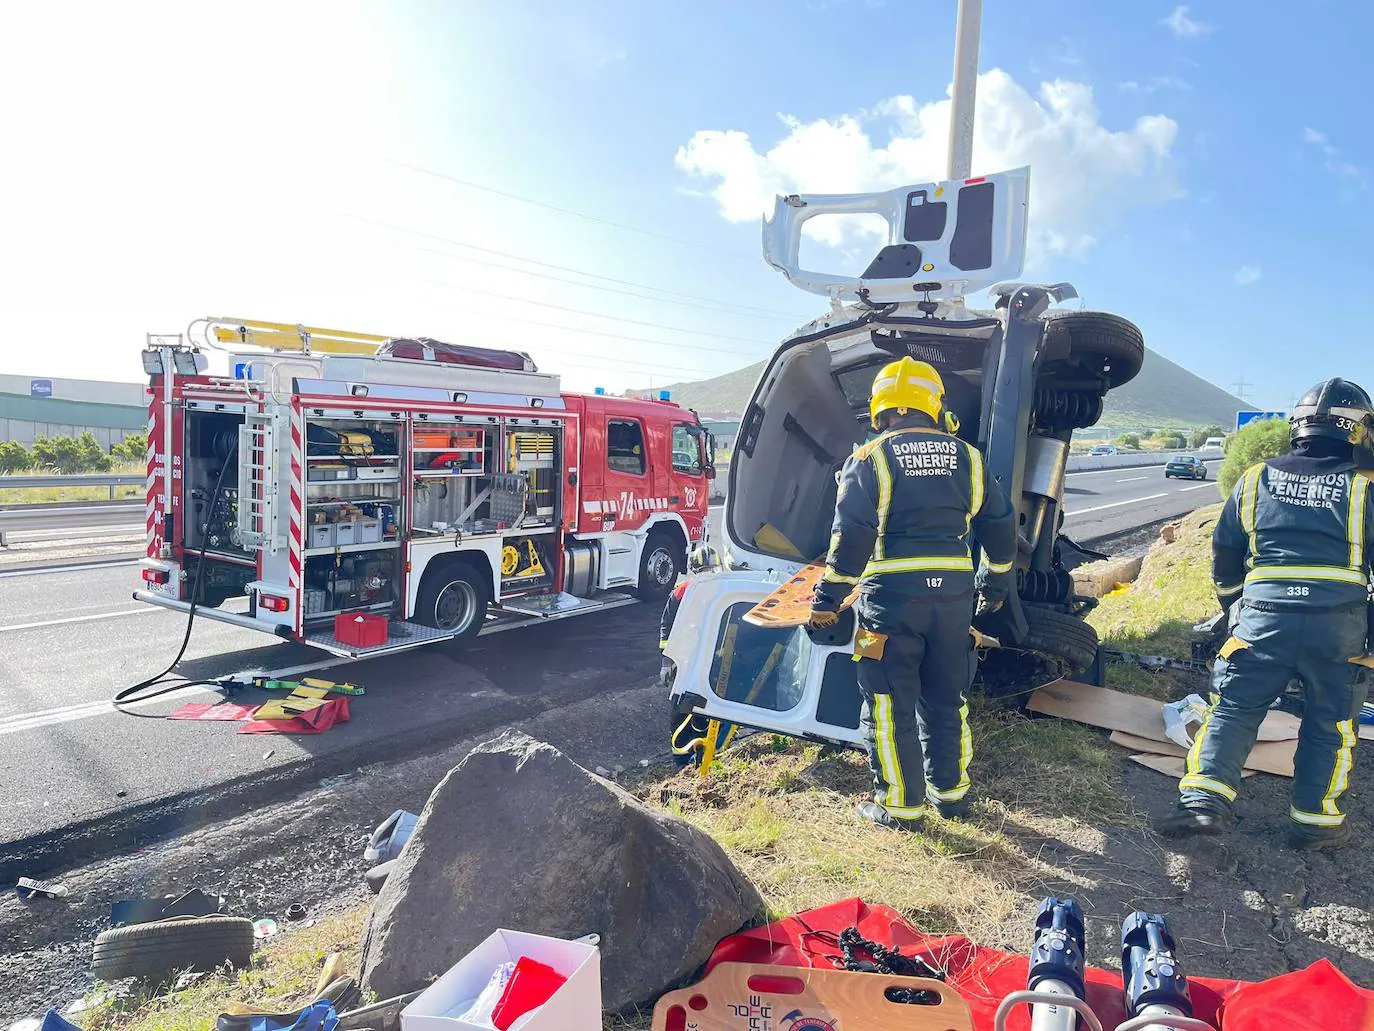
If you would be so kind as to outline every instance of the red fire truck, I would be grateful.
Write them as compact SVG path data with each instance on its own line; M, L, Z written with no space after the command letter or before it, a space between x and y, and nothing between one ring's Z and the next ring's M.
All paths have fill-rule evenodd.
M443 640L462 642L498 626L581 614L642 599L662 599L685 568L687 551L706 539L709 481L714 475L712 441L694 413L672 402L562 393L557 375L540 372L525 353L226 318L193 323L188 339L150 336L143 363L150 378L147 513L148 544L139 601L224 621L348 656L374 655ZM228 350L229 376L209 376L206 348Z

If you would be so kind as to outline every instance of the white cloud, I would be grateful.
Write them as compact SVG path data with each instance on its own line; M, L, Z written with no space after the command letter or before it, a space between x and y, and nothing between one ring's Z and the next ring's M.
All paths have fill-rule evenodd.
M1131 127L1113 131L1102 124L1088 85L1060 80L1044 83L1034 97L1002 70L994 69L978 77L973 172L989 173L1029 164L1032 168L1030 227L1031 261L1050 255L1084 256L1127 209L1183 197L1172 149L1179 129L1172 119L1158 114L1140 118ZM950 108L949 97L925 104L908 95L884 100L869 111L806 122L792 116L780 116L788 135L762 152L744 131L700 130L676 154L676 165L690 175L715 182L710 191L726 220L745 223L771 211L775 194L869 192L944 178ZM817 219L808 225L822 242L838 247L863 231L836 219Z
M1247 264L1242 266L1235 272L1234 277L1235 283L1240 286L1250 285L1260 280L1262 276L1262 269L1260 266Z
M1160 23L1169 29L1177 39L1181 39L1198 37L1213 32L1215 27L1193 20L1189 15L1189 7L1179 4L1168 17L1162 19Z
M1125 81L1118 84L1119 88L1125 92L1145 94L1152 94L1163 90L1174 89L1182 91L1191 90L1192 86L1188 81L1173 76L1156 76L1146 81Z
M1332 144L1327 134L1309 127L1305 127L1302 136L1302 142L1319 150L1324 157L1326 169L1333 174L1347 180L1362 191L1367 185L1367 178L1362 168L1344 157L1341 149Z

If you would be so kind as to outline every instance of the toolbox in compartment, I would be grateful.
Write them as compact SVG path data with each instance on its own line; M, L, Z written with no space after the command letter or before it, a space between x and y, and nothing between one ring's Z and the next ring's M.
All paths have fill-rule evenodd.
M331 463L318 462L310 464L306 478L310 481L317 482L345 481L354 479L354 467L343 463Z

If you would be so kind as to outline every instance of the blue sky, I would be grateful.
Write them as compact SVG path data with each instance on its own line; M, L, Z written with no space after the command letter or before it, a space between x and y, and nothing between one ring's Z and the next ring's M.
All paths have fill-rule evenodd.
M178 330L200 315L221 314L521 347L575 388L639 386L713 374L764 357L778 337L823 308L762 263L757 218L775 191L881 190L942 175L954 0L778 0L749 2L445 0L234 5L219 12L151 1L134 6L28 5L0 13L0 88L23 101L0 112L10 160L0 167L0 272L11 338L0 354L4 371L136 379L143 332ZM1314 381L1338 373L1374 385L1361 307L1370 277L1372 147L1362 98L1372 93L1365 42L1374 31L1374 10L1348 2L1196 4L985 0L975 173L1032 164L1030 277L1074 282L1088 305L1132 317L1154 349L1223 386L1244 375L1253 402L1277 408ZM866 260L874 241L850 234L830 261Z

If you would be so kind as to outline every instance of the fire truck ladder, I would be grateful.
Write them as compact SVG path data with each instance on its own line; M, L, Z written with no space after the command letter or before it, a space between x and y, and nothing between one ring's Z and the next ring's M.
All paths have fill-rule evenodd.
M272 414L248 413L239 431L239 482L237 520L241 542L245 546L255 546L274 554L287 546L285 535L279 532L277 517L278 492L277 477L273 475L281 424L279 417Z
M208 342L211 338L220 345L235 346L249 345L271 350L369 356L374 355L382 344L392 338L388 336L261 321L231 318L207 317L192 324L189 335L194 339L202 335Z

